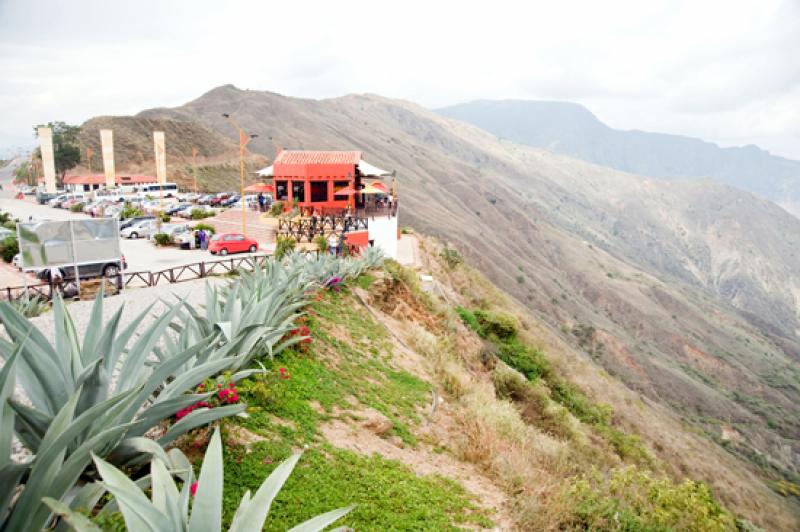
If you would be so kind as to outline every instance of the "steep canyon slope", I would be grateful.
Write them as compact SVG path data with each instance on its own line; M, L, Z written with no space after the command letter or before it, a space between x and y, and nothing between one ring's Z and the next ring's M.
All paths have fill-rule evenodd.
M245 130L260 135L249 145L252 152L273 157L273 141L292 149L361 149L369 163L398 171L402 222L453 244L502 288L526 306L563 337L639 393L670 408L688 425L701 428L712 440L742 460L742 468L756 468L764 477L797 479L800 468L800 352L798 312L800 297L800 259L795 250L800 237L800 221L771 203L739 190L708 182L665 182L631 175L499 139L479 129L443 117L410 103L369 95L353 95L321 101L290 98L271 93L222 86L179 108L146 110L135 118L194 122L234 139L237 133L221 115L230 112Z

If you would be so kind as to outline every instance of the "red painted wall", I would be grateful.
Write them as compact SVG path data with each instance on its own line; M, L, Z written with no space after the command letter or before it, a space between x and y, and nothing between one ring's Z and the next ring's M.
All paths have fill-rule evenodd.
M302 207L313 207L346 208L349 202L353 207L352 196L347 200L334 201L333 182L349 180L352 187L355 174L355 164L288 164L275 162L273 169L275 181L289 181L288 191L287 210L291 208L292 199L291 181L303 181L305 185L305 193L306 201L297 204ZM310 202L312 181L328 181L328 201L322 202Z
M360 231L354 232L345 233L345 239L346 243L352 245L356 245L360 247L367 247L369 244L369 235L368 231Z

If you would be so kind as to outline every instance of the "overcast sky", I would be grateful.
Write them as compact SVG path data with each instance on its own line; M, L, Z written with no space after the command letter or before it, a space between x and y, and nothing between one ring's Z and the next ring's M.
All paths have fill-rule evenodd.
M431 108L479 98L521 98L581 102L612 127L685 134L728 145L756 144L777 154L800 160L800 0L545 0L472 2L402 1L389 2L305 1L206 1L0 0L0 155L33 143L32 125L56 119L76 123L100 114L131 114L150 107L180 105L221 84L315 98L367 92L411 100Z

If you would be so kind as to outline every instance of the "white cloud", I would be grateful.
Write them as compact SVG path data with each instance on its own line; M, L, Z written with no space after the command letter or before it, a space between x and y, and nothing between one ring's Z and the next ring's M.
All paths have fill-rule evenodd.
M476 98L538 98L580 101L610 125L699 136L727 144L755 143L780 154L800 159L800 63L794 57L800 47L800 8L795 0L651 0L567 1L491 2L295 2L141 1L137 2L6 0L0 3L0 146L12 147L32 140L31 125L57 119L78 122L98 114L130 114L149 107L181 104L218 85L232 83L243 88L269 90L295 96L325 98L352 92L371 92L408 99L433 107Z

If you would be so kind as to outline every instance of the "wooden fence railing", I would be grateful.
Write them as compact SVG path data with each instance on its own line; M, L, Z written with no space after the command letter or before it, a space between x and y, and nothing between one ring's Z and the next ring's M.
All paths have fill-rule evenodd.
M266 254L231 257L222 260L208 261L177 266L168 269L157 271L145 271L123 272L116 277L116 285L127 288L146 287L184 282L214 276L227 274L240 269L252 270L257 266L263 266L272 255ZM49 283L32 284L27 286L5 287L0 292L0 299L15 300L25 297L26 291L29 297L38 297L49 300L52 296L54 290L68 291L76 291L74 279L64 282L60 289L56 289ZM307 252L317 254L316 250Z
M294 219L286 218L280 218L278 221L278 236L290 236L300 243L304 239L311 243L316 236L325 235L332 233L346 233L352 231L368 230L368 220L366 217L346 216L331 216L324 216L300 217Z

